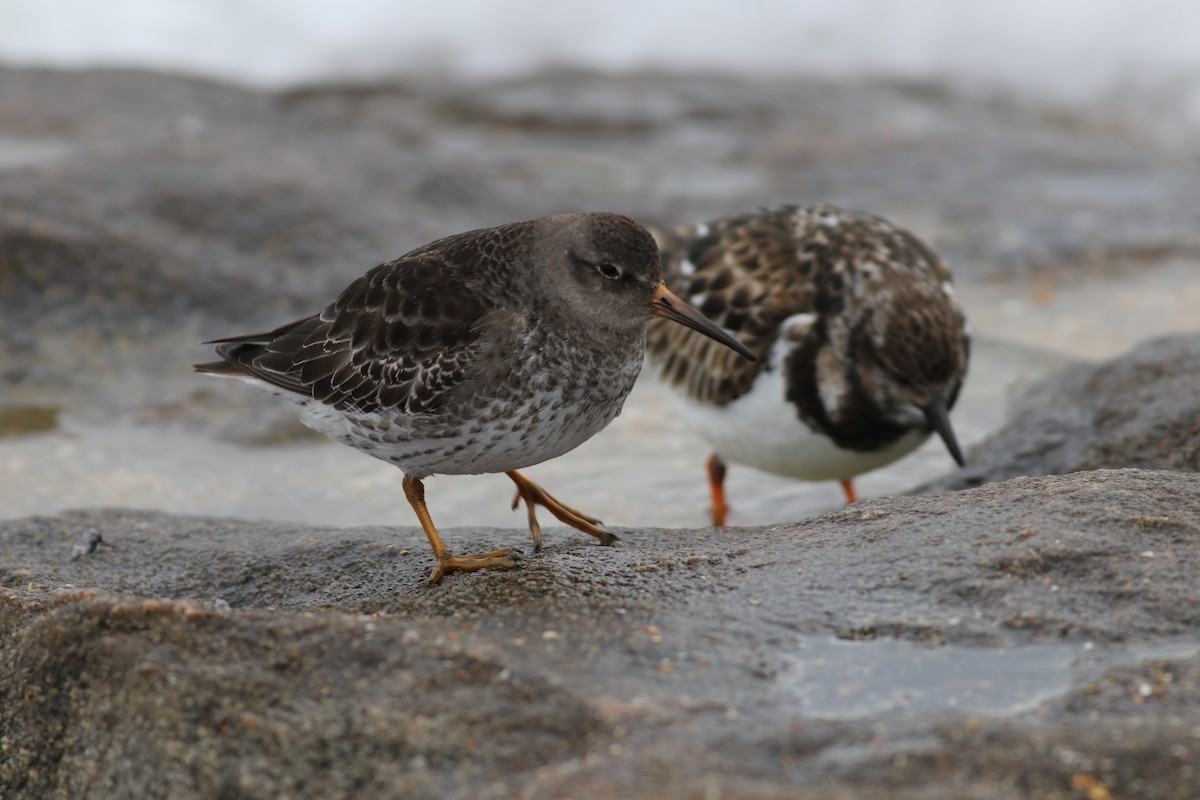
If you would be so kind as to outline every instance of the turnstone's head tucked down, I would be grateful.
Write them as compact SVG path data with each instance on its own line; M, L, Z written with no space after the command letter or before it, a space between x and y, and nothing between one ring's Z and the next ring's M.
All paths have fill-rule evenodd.
M903 457L936 431L957 463L964 462L948 418L966 374L969 350L968 326L954 297L949 269L927 245L909 232L877 217L824 205L802 207L786 205L658 233L666 280L704 313L735 334L760 360L743 361L689 332L653 323L647 351L661 381L668 386L681 414L715 450L708 463L715 525L723 525L727 511L723 489L725 459L777 474L807 480L840 480L849 502L856 501L852 478Z
M426 508L422 479L430 475L505 472L517 485L517 499L525 501L536 553L542 543L534 505L543 505L560 520L609 544L617 539L594 519L565 506L515 470L567 453L615 419L643 363L646 326L654 315L673 320L753 357L726 333L665 289L657 245L647 230L630 218L604 212L560 215L449 236L372 269L352 283L320 313L270 331L215 340L221 361L197 365L199 372L241 379L299 403L302 422L340 441L401 468L405 493L430 541L437 561L430 580L436 582L448 571L518 566L519 552L510 550L456 557L444 546Z

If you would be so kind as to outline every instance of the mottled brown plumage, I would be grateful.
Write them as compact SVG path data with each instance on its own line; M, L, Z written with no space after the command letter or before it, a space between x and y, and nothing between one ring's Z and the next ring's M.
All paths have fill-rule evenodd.
M805 207L788 205L720 218L705 224L658 232L666 281L704 313L727 329L760 358L755 362L735 359L682 330L651 324L647 351L661 379L680 400L683 412L724 457L770 471L807 479L840 479L853 500L850 478L906 454L936 429L957 461L962 459L945 414L956 400L966 370L969 345L963 315L952 295L950 270L930 248L911 233L880 218L824 205ZM768 399L740 402L758 387L773 393ZM809 435L836 448L804 447L799 441ZM800 433L780 439L779 432L792 423ZM744 417L778 413L769 423ZM714 476L714 505L719 490Z

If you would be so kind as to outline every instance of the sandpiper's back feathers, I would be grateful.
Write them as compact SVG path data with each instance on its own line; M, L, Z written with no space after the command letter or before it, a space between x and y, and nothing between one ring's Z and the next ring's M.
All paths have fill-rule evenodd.
M217 351L227 366L201 365L208 372L240 371L280 389L317 400L340 411L414 413L432 411L466 378L473 361L481 355L484 340L500 325L518 323L513 314L495 309L495 299L455 277L445 261L429 256L407 256L377 267L358 279L321 313L267 332L216 340Z

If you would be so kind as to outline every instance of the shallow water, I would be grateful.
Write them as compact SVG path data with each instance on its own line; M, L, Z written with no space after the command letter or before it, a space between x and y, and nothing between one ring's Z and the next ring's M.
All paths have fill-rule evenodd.
M148 425L94 425L64 411L59 430L0 440L0 517L14 518L81 507L119 506L228 517L282 520L333 526L416 524L394 468L332 442L318 439L278 446L240 446L218 441L202 433ZM1200 264L1177 260L1079 280L967 286L959 290L974 332L971 370L952 422L965 451L1005 423L1010 398L1022 388L1074 360L1112 357L1155 335L1200 328L1193 309L1200 306ZM656 385L642 380L612 426L570 454L525 471L560 499L617 527L695 527L708 525L708 494L703 464L709 450L676 419ZM843 498L837 483L802 483L732 466L727 484L732 525L755 525L797 519L840 507ZM428 483L428 499L434 519L442 527L488 526L524 528L523 514L511 512L512 485L504 476L433 477ZM856 481L861 498L901 493L951 471L953 463L936 437L910 456ZM254 391L245 387L221 384L214 391ZM180 355L181 365L195 359L190 351Z
M279 446L241 446L218 441L201 433L131 424L94 425L66 415L59 431L0 440L0 517L18 517L79 507L120 506L219 516L283 520L334 526L415 524L415 519L403 498L398 470L333 442L316 439ZM638 385L617 422L572 453L525 471L561 499L618 527L692 527L708 525L705 447L675 418L658 387L645 380ZM1043 373L1060 360L1012 346L984 344L976 349L976 369L954 418L960 439L967 448L1003 421L1005 388ZM799 518L840 506L842 492L836 483L802 483L732 466L727 488L733 505L731 525L756 524ZM523 527L523 514L511 512L512 483L501 475L435 477L426 482L433 519L442 527L478 526ZM858 481L863 497L901 492L948 471L954 464L936 438L905 459ZM253 391L237 385L221 385L226 392Z
M794 670L783 681L794 692L804 716L823 719L859 719L887 714L920 715L944 712L988 716L1008 716L1030 711L1066 694L1079 681L1079 672L1094 666L1095 648L1089 643L1026 645L999 650L957 645L931 646L886 637L870 641L848 641L826 636L805 637L803 648L790 654Z
M785 654L792 668L780 678L782 687L795 697L801 714L809 719L844 720L960 715L974 717L1013 717L1026 713L1044 713L1048 707L1115 669L1138 667L1151 661L1194 658L1200 651L1200 642L1194 637L1182 637L1153 644L1118 645L1083 642L1020 645L1002 649L955 645L934 646L888 638L857 642L816 635L804 637L802 648ZM849 748L833 748L825 757L850 762L861 756ZM1149 692L1150 686L1131 685L1130 692Z

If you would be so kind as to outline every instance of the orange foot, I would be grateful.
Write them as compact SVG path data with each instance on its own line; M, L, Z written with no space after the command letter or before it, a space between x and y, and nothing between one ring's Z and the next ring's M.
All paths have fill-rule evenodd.
M618 540L617 536L600 527L603 523L598 519L588 516L561 503L538 485L514 470L505 473L516 484L517 490L511 508L516 509L521 501L525 502L527 508L529 525L534 541L534 553L540 552L542 543L540 526L536 518L535 506L540 505L546 508L560 521L598 539L601 545L609 545Z
M728 467L715 451L706 461L706 465L710 488L712 523L714 527L725 527L728 511L724 489L724 482Z
M429 578L430 584L437 584L446 573L454 571L473 571L492 568L511 569L523 566L524 560L521 551L510 549L502 549L487 553L479 554L456 556L444 551L438 554L437 563Z
M403 485L406 497L416 513L421 525L429 540L437 563L429 578L431 584L437 584L446 573L454 571L472 571L490 568L512 569L523 565L523 558L519 551L508 549L497 550L488 553L459 556L454 556L444 544L431 518L425 500L422 480L405 475Z

